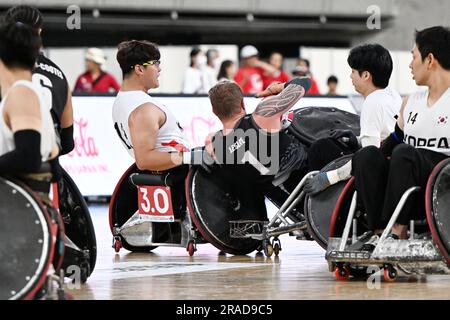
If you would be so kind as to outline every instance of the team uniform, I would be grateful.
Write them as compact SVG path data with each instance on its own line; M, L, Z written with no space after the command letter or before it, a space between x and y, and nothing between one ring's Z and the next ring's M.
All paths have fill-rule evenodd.
M400 108L402 103L402 99L398 92L390 88L376 90L367 96L361 108L360 123L361 132L360 133L360 137L362 148L368 145L372 145L380 146L380 142L386 139L394 129L396 121L395 116L399 114ZM370 142L373 138L373 143Z
M189 151L189 144L184 135L183 130L179 123L174 116L166 106L160 103L142 91L119 91L114 102L112 115L113 119L114 127L123 145L131 156L135 158L133 146L131 140L131 136L130 129L128 125L128 120L131 113L142 104L151 103L157 106L160 110L164 112L166 116L166 121L160 128L156 141L155 150L162 152L172 152Z
M383 229L390 218L401 197L406 190L413 186L421 186L421 191L413 197L414 201L407 201L397 221L400 225L408 225L411 218L423 218L424 210L424 195L426 183L435 165L444 159L450 156L450 87L433 106L428 107L427 103L428 91L416 93L410 96L403 112L404 124L404 143L395 147L390 160L386 160L380 149L373 147L368 147L356 153L353 159L353 170L355 177L355 185L366 210L370 229Z
M55 137L55 133L53 129L53 123L46 100L44 97L41 87L29 81L23 80L19 80L14 83L9 90L18 86L23 86L29 88L35 93L39 100L41 123L41 127L39 131L41 136L41 143L40 148L42 160L44 162L48 160L51 154L53 146L56 142ZM14 139L14 135L10 128L6 124L3 114L4 105L8 98L8 94L7 92L0 103L0 126L0 156L9 152L15 150Z
M67 102L68 94L68 83L65 75L58 66L42 54L40 54L37 59L36 66L33 72L32 82L42 86L45 99L47 105L51 107L51 112L56 129L56 131L59 135L61 129L60 124L62 115Z

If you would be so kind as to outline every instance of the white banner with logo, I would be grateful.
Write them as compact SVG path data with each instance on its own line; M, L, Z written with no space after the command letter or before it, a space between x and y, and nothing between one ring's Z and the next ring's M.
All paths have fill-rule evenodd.
M112 119L112 105L115 97L73 97L74 117L74 129L75 149L69 154L61 157L60 161L65 170L70 174L84 196L110 196L123 173L134 161L122 145L114 129ZM203 146L206 136L210 133L221 129L221 124L219 120L213 113L208 97L188 97L178 96L169 97L155 97L168 107L177 118L184 130L193 147L198 146ZM300 100L293 109L310 106L333 107L355 113L353 106L349 100L345 98L307 97ZM252 112L257 106L259 99L253 98L245 98L246 112Z

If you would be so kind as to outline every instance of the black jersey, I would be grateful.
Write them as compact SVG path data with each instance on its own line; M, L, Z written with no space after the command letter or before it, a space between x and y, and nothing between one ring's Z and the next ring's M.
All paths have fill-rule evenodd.
M46 98L51 106L51 111L55 126L60 127L61 118L68 98L68 83L66 77L59 67L49 59L42 54L37 57L36 67L33 71L33 82L38 84L48 90L44 90Z
M270 133L260 128L255 122L251 115L247 115L240 119L232 132L224 136L222 132L218 132L214 137L213 145L218 163L223 164L227 173L227 179L235 181L242 186L259 189L263 192L272 189L274 185L279 185L289 178L290 173L295 170L304 169L307 164L307 154L305 146L292 136L283 131L274 133Z

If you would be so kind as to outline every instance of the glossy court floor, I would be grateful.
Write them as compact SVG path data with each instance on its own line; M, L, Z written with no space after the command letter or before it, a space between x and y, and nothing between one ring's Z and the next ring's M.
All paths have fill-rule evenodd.
M409 277L400 274L395 284L375 280L368 283L364 280L337 281L329 270L324 256L325 251L313 241L300 241L286 235L281 237L282 249L280 256L268 258L253 253L246 256L218 255L219 251L210 244L198 245L196 254L191 258L184 248L159 247L151 253L131 253L123 249L117 255L111 247L111 236L108 223L108 209L106 205L95 205L90 208L97 236L98 254L95 270L87 282L79 287L67 290L77 299L149 299L188 300L221 299L232 300L251 299L262 300L335 299L351 300L356 299L450 299L450 276L440 275Z

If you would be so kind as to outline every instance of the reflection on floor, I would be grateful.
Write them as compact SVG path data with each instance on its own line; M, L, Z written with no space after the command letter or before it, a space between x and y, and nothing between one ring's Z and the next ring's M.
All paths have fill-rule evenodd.
M123 249L117 255L111 247L112 238L109 229L106 206L91 206L91 212L96 230L98 249L97 266L86 284L68 290L77 299L227 299L231 300L246 299L266 300L275 299L297 300L302 299L450 299L450 276L401 277L394 283L378 282L378 278L368 282L364 280L352 280L345 282L336 281L333 274L329 272L323 249L313 241L298 241L294 237L282 236L281 240L283 249L279 257L267 257L253 253L246 256L218 255L219 251L209 244L199 245L194 257L190 257L184 248L157 248L151 253L131 253ZM67 287L74 285L68 282Z

